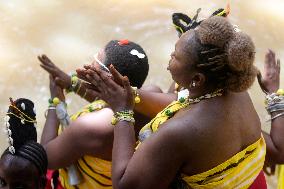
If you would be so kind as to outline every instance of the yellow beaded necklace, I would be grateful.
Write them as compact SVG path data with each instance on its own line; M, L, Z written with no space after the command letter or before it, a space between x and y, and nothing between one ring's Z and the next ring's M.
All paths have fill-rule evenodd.
M223 96L223 91L222 89L218 89L212 93L206 94L202 96L193 99L186 97L188 98L183 98L183 97L178 100L173 102L169 105L154 118L140 130L139 134L139 138L138 145L151 135L152 133L157 131L160 125L169 119L174 116L175 113L191 104L194 104L200 102L201 100L208 99L219 96Z

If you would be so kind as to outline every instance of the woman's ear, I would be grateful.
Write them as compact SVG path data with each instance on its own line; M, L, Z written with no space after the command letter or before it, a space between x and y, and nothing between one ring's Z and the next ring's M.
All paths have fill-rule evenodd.
M206 80L206 78L204 74L200 73L196 73L192 78L191 85L190 84L191 88L196 88L204 85Z

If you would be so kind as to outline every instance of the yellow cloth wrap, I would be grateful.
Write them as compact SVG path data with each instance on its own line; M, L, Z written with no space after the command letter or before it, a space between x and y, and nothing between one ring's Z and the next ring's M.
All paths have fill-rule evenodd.
M250 145L245 149L235 155L228 160L221 164L208 171L198 174L191 176L187 176L183 175L183 180L187 182L189 186L190 186L194 189L225 189L229 188L240 189L245 189L249 188L256 178L262 169L264 163L266 151L266 147L265 142L262 136L258 141Z
M278 185L277 189L284 189L284 165L279 165L278 168Z
M69 185L68 182L68 174L67 169L59 169L60 179L63 187L67 189L92 189L90 188L99 189L112 189L111 172L111 162L107 161L97 158L89 156L83 156L82 158L77 161L77 166L83 177L83 181L79 185L73 186ZM104 101L100 100L98 100L86 106L81 110L69 118L73 121L75 120L79 117L85 114L95 111L97 111L103 108L107 105ZM62 132L61 128L59 132L59 133Z
M221 164L208 171L196 175L190 176L182 175L182 179L193 189L214 189L225 188L223 189L234 188L245 189L249 187L254 181L262 169L264 163L266 151L266 145L262 136L260 139L232 157L228 160ZM140 130L139 137L148 131L157 132L160 125L166 121L170 118L179 110L189 105L188 103L182 103L178 101L174 101L146 125ZM136 148L138 148L142 141L139 141ZM168 111L172 112L172 114L165 113Z

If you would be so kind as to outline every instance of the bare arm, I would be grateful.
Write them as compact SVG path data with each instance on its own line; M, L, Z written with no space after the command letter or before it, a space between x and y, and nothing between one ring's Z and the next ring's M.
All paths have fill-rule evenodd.
M113 186L118 189L130 189L134 188L139 189L146 189L150 188L161 189L168 188L171 182L178 172L184 161L183 153L176 153L177 151L182 152L184 145L180 143L180 135L170 128L165 125L156 133L142 144L134 154L135 141L134 140L133 127L127 123L123 122L119 122L114 131L113 158L112 174Z
M172 125L170 126L164 125L160 130L142 144L136 152L135 149L135 134L133 124L127 121L119 121L114 127L114 137L112 157L112 179L114 188L119 189L147 189L151 188L160 189L168 188L171 182L184 162L185 154L189 151L184 149L185 145L181 140L183 132ZM100 96L110 105L114 112L118 112L124 110L133 110L134 102L132 91L128 79L123 77L111 66L110 69L115 79L121 79L122 87L109 78L101 71L94 68L93 70L89 70L88 77L92 83L96 85L101 92ZM121 98L113 98L118 95ZM191 143L187 139L187 143ZM177 151L181 153L174 153Z
M44 147L46 151L48 156L49 168L53 168L53 169L65 167L73 163L81 157L88 154L93 155L107 159L111 159L111 154L113 134L113 129L110 125L110 121L113 114L110 108L105 108L99 111L87 114L78 118L77 120L73 122L58 136L58 128L59 124L55 110L49 110L43 132L42 134L41 143ZM51 97L59 97L63 102L64 98L62 89L56 85L52 77L50 77L50 85Z
M56 137L57 135L59 125L59 121L57 118L55 107L52 107L52 109L48 107L46 121L44 126L41 138L41 143L43 146ZM49 75L50 82L49 86L50 90L51 99L57 97L62 101L66 100L65 99L62 89L56 85L53 77L51 76L53 75Z
M140 97L141 100L140 103L139 103L135 105L135 109L136 111L145 115L152 118L154 117L168 105L172 102L177 99L177 94L171 93L164 93L152 92L138 89L138 93Z
M284 162L284 117L282 116L281 116L271 121L271 130L269 134L265 132L263 132L267 146L267 157L266 157L268 161L279 164ZM275 54L273 51L269 50L265 57L264 71L263 78L262 78L260 73L258 76L258 80L262 90L268 93L274 93L279 89L280 77L280 62L278 59L276 62ZM284 112L282 111L272 112L271 117L272 117L278 114Z
M111 153L113 137L113 127L109 124L113 113L110 109L104 108L102 110L84 115L73 122L58 136L57 136L44 145L48 156L49 168L55 169L64 167L68 166L76 161L84 155L90 155L109 160L111 159Z
M177 99L177 94L172 93L152 92L147 90L139 89L138 88L138 92L140 99L140 103L136 104L135 106L135 110L140 113L151 118L155 116L161 111L168 105L172 102ZM85 69L78 69L76 70L79 77L80 78L89 83L93 83L86 77L88 73L88 70L92 68L89 66L85 66ZM97 91L89 89L87 93L91 95L89 96L99 96ZM117 76L121 81L122 77L123 76ZM95 82L92 87L96 87ZM116 80L115 82L120 82Z

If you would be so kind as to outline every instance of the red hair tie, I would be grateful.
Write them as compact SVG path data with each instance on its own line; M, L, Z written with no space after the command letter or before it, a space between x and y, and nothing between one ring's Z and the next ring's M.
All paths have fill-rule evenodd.
M126 45L130 44L129 43L129 40L125 39L121 39L123 40L119 40L118 44L121 46Z

